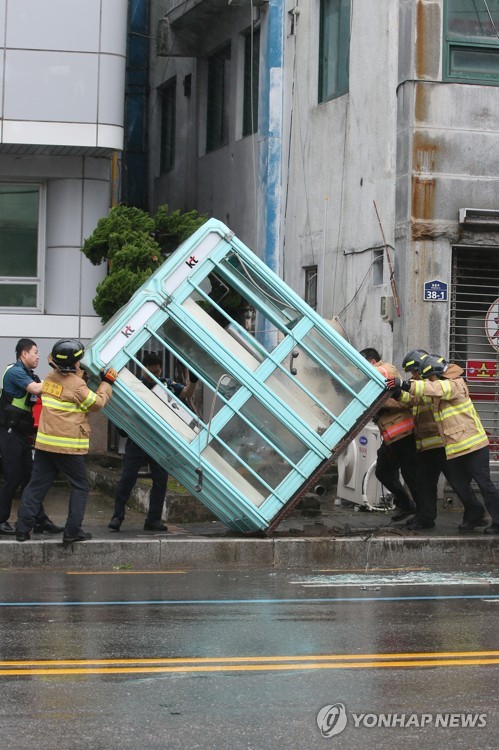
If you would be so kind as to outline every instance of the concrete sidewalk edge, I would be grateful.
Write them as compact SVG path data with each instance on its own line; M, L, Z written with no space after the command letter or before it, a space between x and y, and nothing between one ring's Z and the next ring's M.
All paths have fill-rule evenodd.
M415 538L397 538L380 536L366 540L361 538L277 538L273 539L217 538L162 538L139 540L93 540L64 547L59 539L39 540L20 543L13 540L0 540L0 569L67 569L78 571L134 570L138 571L275 568L279 569L327 567L342 570L353 568L411 566L450 566L458 570L460 566L495 564L499 562L498 538L477 537Z

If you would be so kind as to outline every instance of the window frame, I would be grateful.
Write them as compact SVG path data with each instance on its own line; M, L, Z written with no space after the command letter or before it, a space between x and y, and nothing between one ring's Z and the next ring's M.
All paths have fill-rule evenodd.
M244 33L243 95L242 130L242 137L253 135L258 132L258 113L260 58L260 29L253 27Z
M450 32L448 26L450 17L452 0L445 0L444 8L443 27L443 80L449 82L458 82L475 84L499 86L499 37L470 35L454 33ZM468 49L475 52L483 51L497 55L498 63L498 74L481 74L460 69L451 70L453 52L460 49ZM499 32L499 20L497 26Z
M230 114L229 109L230 97L232 44L230 39L207 57L206 101L206 133L205 152L210 153L229 144L229 136ZM223 89L218 102L218 107L214 109L213 87L217 84L217 74L220 79L220 71L223 71L222 76ZM217 70L215 63L219 66Z
M45 291L45 266L46 244L46 184L33 181L6 181L0 180L0 185L5 186L10 185L20 187L36 188L38 192L38 215L37 238L37 276L0 276L0 286L31 285L36 286L36 306L8 306L0 304L0 314L31 314L35 312L42 313L44 309Z
M318 69L318 104L325 103L349 93L350 34L351 0L320 0L319 23L319 46ZM337 4L339 16L337 38L334 40L330 39L326 40L325 26L326 8L327 4ZM326 61L327 54L334 54L334 43L336 43L336 68L334 85L330 87L326 82L326 72L327 68ZM343 69L343 75L339 74ZM328 42L326 51L326 41Z
M177 108L176 104L177 88L177 80L176 76L168 80L161 88L159 94L161 98L160 141L160 156L159 163L160 175L166 174L174 168L175 162L176 136L176 118ZM169 132L167 128L167 115L170 115L169 123L170 127Z
M303 267L304 277L304 300L312 309L317 310L318 306L318 293L319 289L318 282L318 265L309 265Z

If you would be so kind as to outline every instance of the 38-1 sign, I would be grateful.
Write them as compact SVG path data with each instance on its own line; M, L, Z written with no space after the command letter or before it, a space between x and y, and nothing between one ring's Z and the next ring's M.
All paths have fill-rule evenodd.
M424 301L441 302L446 302L448 299L448 284L439 280L432 280L424 283Z

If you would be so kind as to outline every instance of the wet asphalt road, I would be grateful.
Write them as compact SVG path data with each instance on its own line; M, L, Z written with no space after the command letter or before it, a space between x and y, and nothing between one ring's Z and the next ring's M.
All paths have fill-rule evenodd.
M440 573L423 569L416 571L337 572L333 571L192 572L139 573L123 570L96 573L0 571L0 724L1 748L91 748L98 750L125 748L300 748L443 748L499 748L499 639L497 633L499 605L499 573L491 570ZM341 718L335 724L331 718L341 713L348 723L337 736L322 737L315 717L325 705L323 731L342 729ZM376 726L380 720L397 726Z

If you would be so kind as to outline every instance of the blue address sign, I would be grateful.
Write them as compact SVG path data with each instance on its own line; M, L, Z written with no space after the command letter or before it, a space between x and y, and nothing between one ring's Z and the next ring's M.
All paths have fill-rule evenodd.
M440 302L444 302L448 301L448 284L439 280L432 280L424 283L424 301Z

